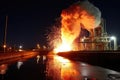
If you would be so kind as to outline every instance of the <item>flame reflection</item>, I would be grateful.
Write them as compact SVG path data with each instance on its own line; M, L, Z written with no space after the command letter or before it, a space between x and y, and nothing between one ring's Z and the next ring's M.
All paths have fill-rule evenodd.
M50 60L48 63L47 70L48 68L47 73L48 71L48 77L51 77L52 79L53 80L81 80L81 76L79 70L78 70L74 67L77 67L69 60L59 56L53 56L53 60ZM54 74L54 78L53 76Z
M1 65L0 66L0 74L5 74L8 68L8 65L7 64L3 64Z

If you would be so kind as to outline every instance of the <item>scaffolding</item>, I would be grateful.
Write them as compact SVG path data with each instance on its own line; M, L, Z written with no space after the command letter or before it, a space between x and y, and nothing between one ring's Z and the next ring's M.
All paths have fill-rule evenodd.
M106 31L105 21L102 19L101 20L101 24L97 27L93 29L91 29L90 34L90 35L91 36L87 37L80 38L79 43L79 48L77 49L82 50L117 50L117 39L114 37L113 39L112 36L109 36ZM113 45L114 43L114 46L112 49L111 45L112 39L114 41Z

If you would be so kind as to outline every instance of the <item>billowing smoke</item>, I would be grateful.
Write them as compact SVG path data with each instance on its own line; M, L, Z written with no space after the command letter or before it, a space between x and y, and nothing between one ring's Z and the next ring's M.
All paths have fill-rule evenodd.
M81 28L88 29L86 30L91 31L91 29L93 29L99 25L100 23L101 13L98 8L97 8L89 2L87 1L83 1L85 2L78 2L72 5L66 9L63 10L61 14L62 19L61 22L62 26L61 24L61 35L62 43L62 47L63 49L63 45L70 48L67 49L69 50L73 50L78 46L76 45L78 44L74 43L76 39L80 34L81 30ZM70 47L71 46L73 47Z
M100 24L101 20L101 14L100 10L87 0L85 1L80 2L80 1L75 4L78 4L83 8L89 13L95 17L95 27L96 27Z
M88 1L87 0L85 1L79 1L76 3L67 8L62 10L61 15L61 23L60 27L61 25L60 29L61 28L60 32L59 36L60 34L60 43L59 40L55 39L58 41L54 41L55 45L56 46L58 46L55 49L56 52L67 51L74 50L78 50L76 49L78 46L78 41L76 41L79 36L80 36L81 30L82 28L88 30L91 34L92 32L91 30L98 26L100 24L101 18L101 14L100 10Z

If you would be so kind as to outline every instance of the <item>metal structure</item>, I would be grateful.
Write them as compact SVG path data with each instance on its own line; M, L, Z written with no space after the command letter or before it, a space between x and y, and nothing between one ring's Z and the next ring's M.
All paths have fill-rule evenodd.
M97 27L93 29L91 29L90 36L88 37L84 37L80 39L79 46L79 50L117 50L117 41L116 37L112 36L109 36L106 31L106 28L104 19L101 19L101 24ZM112 43L113 41L113 45Z

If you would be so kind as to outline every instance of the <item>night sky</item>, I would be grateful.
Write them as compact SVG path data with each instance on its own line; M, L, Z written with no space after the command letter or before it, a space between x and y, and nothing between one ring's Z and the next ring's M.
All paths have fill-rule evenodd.
M60 17L61 11L66 8L70 6L72 4L80 0L41 0L37 1L33 0L25 0L27 1L17 0L14 1L10 0L0 0L0 45L4 44L3 43L3 41L5 22L5 16L8 15L8 20L7 39L7 45L11 46L16 45L16 46L21 44L25 48L31 48L35 47L38 42L41 45L46 45L46 35L45 35L50 27L52 27L52 25L54 25L56 18ZM102 14L102 17L106 20L106 24L107 32L111 35L115 35L117 38L118 36L118 42L119 44L120 30L119 32L120 22L120 8L119 10L120 5L119 0L88 0L92 3L97 7L99 8Z

